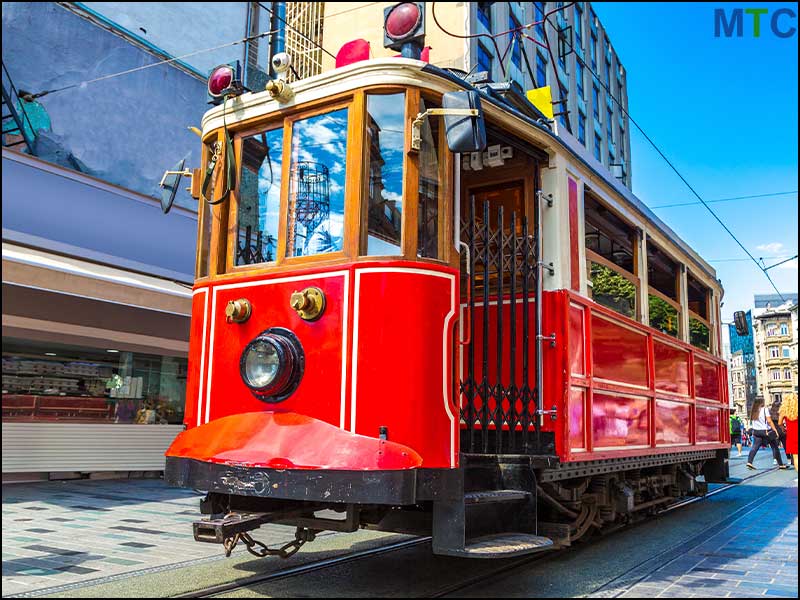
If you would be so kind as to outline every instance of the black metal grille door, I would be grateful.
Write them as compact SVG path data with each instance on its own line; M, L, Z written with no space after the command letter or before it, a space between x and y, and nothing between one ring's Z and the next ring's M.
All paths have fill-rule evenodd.
M462 266L469 262L468 271L462 267L462 311L463 327L468 325L471 341L460 348L461 452L487 454L535 454L539 448L535 370L536 311L535 306L538 272L537 241L525 215L505 214L502 206L491 208L489 202L485 202L477 214L474 196L469 201L468 217L461 227L461 239L469 248L469 253L462 261Z

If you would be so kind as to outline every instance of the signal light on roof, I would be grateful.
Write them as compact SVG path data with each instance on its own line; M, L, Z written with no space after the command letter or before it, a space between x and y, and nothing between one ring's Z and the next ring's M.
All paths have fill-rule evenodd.
M222 65L215 68L208 79L208 94L215 98L221 98L224 91L230 88L234 78L234 69L229 65Z
M425 34L425 13L424 2L402 2L386 8L384 12L384 47L400 51L403 57L419 59Z
M226 98L232 96L237 96L249 90L243 86L241 78L241 68L238 60L230 64L223 64L216 67L212 70L208 78L207 89L209 98L211 104L220 104Z

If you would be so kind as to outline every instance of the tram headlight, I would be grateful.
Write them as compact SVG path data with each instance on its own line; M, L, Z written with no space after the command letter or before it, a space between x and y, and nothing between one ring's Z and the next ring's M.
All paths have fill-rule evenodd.
M295 390L302 376L304 365L303 351L298 339L291 331L280 328L272 328L260 334L247 345L242 353L240 361L240 371L243 381L259 399L268 402L278 402L283 400Z

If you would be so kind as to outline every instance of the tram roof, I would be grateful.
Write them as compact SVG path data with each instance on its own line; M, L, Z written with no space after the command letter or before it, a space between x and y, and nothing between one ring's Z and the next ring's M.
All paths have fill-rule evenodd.
M509 102L485 88L476 87L447 70L418 60L399 58L381 58L359 62L290 83L295 96L288 102L278 103L267 92L247 93L206 112L202 120L203 137L212 130L223 126L223 106L228 107L225 116L228 124L285 110L309 101L360 88L381 85L395 85L421 87L443 93L458 88L480 92L483 102L512 115L547 136L551 143L567 153L617 194L657 230L679 248L705 275L718 282L715 269L702 258L630 190L598 164L585 147L572 137L559 137L547 125L524 113ZM532 113L540 112L532 107Z

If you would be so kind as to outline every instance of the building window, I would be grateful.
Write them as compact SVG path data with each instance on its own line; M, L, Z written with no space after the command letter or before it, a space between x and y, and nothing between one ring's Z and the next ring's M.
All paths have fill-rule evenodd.
M568 103L568 92L566 88L559 83L559 99L561 102L557 105L559 114L558 118L560 123L565 127L567 127Z
M534 2L534 20L537 24L535 27L536 34L540 40L544 40L544 25L543 21L544 17L544 3L540 2Z
M769 348L770 354L770 358L778 358L780 354L779 347L777 346L772 346Z
M581 99L585 99L584 92L584 66L580 59L576 59L576 86L578 97Z
M595 133L594 140L594 154L595 158L599 161L601 160L601 147L602 141L599 135Z
M613 113L611 108L607 108L607 134L609 142L613 142L614 138L613 133Z
M774 370L770 370L770 378L773 380L780 380L781 376L780 370L778 369L772 369Z
M610 57L607 56L605 66L605 83L608 93L612 94L610 79L610 67L611 69Z
M576 3L574 17L575 19L574 24L575 46L578 48L582 48L582 10L580 5Z
M782 349L782 356L785 358L790 358L791 356L790 351L790 347L788 346L783 346Z
M585 139L586 119L583 113L579 109L578 114L578 141L585 146L586 142Z
M776 336L778 332L777 327L775 324L771 324L766 327L766 333L767 337L772 337Z
M477 2L477 17L479 21L485 26L487 30L492 31L491 22L491 9L493 2Z
M543 87L547 85L546 80L546 62L543 56L537 52L536 55L536 72L537 82L536 80L537 87Z
M66 345L54 343L3 338L2 375L2 422L34 422L132 424L150 425L181 424L183 420L188 359L182 358Z
M590 42L590 53L592 70L596 73L597 69L597 40L596 35L592 34Z
M593 84L592 88L592 92L593 114L595 119L599 121L600 116L599 101L599 94L597 86Z
M788 323L781 323L780 326L780 335L789 335Z
M478 44L478 71L484 71L488 73L491 79L492 71L492 56L486 48L482 44Z
M791 380L791 371L789 368L785 368L784 371L784 379L787 380Z
M513 15L509 15L509 30L517 30L509 34L509 43L511 46L511 63L521 70L521 50L520 45L522 41L519 30L521 26L520 24Z

